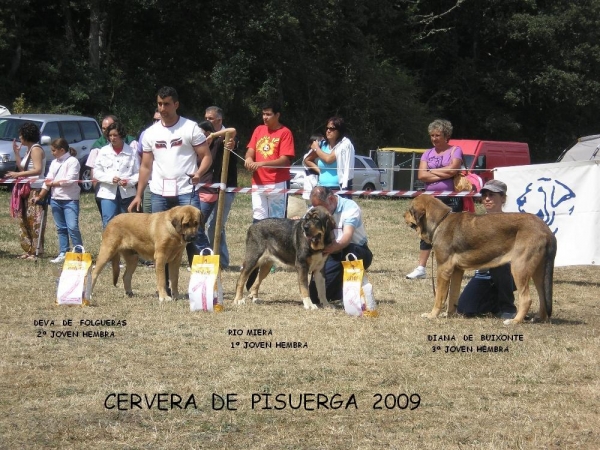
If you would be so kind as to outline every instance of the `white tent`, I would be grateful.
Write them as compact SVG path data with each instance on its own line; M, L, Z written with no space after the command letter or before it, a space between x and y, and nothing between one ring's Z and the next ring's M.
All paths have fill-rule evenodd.
M579 138L574 146L564 151L558 159L558 161L579 161L600 160L600 135L593 135Z

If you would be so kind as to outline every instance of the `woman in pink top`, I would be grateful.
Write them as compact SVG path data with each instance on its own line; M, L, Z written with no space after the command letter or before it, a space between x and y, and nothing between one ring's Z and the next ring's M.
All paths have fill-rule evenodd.
M45 180L42 192L47 195L50 191L51 196L50 205L52 209L52 213L58 234L59 250L58 256L49 262L53 263L62 263L65 259L67 251L71 248L83 245L78 222L79 218L79 205L80 189L78 183L80 164L76 157L76 150L69 147L68 142L63 138L56 138L51 143L51 150L54 157ZM70 238L72 247L68 247Z

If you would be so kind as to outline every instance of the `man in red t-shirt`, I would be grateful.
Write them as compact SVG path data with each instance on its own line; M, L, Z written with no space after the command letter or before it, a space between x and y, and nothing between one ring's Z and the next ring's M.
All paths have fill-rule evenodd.
M254 131L248 144L245 160L245 168L253 172L252 179L252 189L278 189L285 190L289 188L290 172L290 166L295 154L293 135L289 129L280 123L280 107L276 102L265 104L262 108L263 125L259 125ZM287 193L276 193L252 192L253 222L270 217L282 218L286 217Z

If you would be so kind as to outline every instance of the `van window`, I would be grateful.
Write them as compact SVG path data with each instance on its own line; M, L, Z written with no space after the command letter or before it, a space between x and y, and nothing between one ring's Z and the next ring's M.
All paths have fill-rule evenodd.
M62 137L67 140L68 143L75 143L79 142L84 139L81 134L81 130L80 130L78 122L74 121L65 121L60 123L62 131Z
M34 123L38 128L41 126L41 122L34 121L30 120L10 118L5 119L0 119L0 138L3 140L11 140L19 138L19 130L24 123L29 122Z
M374 169L378 169L374 161L373 160L369 158L365 158L363 161L370 167Z
M99 134L98 128L94 122L90 121L79 121L80 125L83 132L84 139L88 140L97 139L100 137L100 132Z
M354 158L355 168L356 170L356 168L360 169L364 169L365 167L361 160L357 158Z
M47 122L42 132L42 135L48 136L53 140L60 137L60 133L59 129L58 124L57 122Z

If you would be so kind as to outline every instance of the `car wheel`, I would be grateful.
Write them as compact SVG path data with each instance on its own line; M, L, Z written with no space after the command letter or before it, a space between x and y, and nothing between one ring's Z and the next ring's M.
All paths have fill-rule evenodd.
M375 186L371 183L366 183L362 190L364 191L368 191L369 192L375 190ZM367 198L370 196L366 195L361 195L361 198Z
M92 192L93 190L92 177L91 168L84 166L80 173L80 180L81 180L79 184L82 192Z

